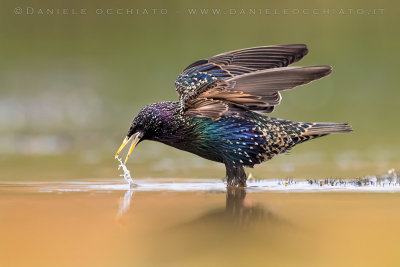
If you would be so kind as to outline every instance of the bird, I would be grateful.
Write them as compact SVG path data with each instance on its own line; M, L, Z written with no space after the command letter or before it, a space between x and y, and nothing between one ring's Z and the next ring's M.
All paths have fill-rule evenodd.
M333 133L351 132L353 127L346 123L321 123L292 121L268 116L281 101L281 91L292 89L329 75L332 70L332 66L288 66L298 61L308 54L307 46L302 44L262 46L231 51L195 61L180 73L175 82L175 89L179 97L178 101L157 102L144 107L132 121L125 137L115 156L116 159L124 147L133 140L125 160L125 164L136 145L145 140L157 141L175 148L195 154L206 159L224 164L226 169L226 183L228 187L245 187L247 178L244 167L252 168L256 165L269 160L275 156L289 151L297 144Z

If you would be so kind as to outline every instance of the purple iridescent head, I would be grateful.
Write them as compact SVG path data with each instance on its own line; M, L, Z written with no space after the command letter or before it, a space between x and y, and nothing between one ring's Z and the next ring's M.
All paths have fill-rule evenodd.
M132 121L126 136L115 157L117 157L121 151L132 138L133 140L132 144L125 161L126 162L133 150L136 145L143 140L155 140L163 134L167 129L170 123L176 109L174 102L162 102L149 105L142 109L138 114Z

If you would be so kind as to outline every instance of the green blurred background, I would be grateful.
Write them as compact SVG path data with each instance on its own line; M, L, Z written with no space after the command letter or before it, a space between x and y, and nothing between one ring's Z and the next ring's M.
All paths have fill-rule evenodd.
M399 113L399 97L397 67L399 56L399 4L394 1L245 1L218 2L214 1L70 1L19 1L1 0L0 20L0 180L15 180L69 179L115 177L119 175L114 155L127 130L131 120L141 107L153 102L178 99L174 89L174 81L179 72L195 60L230 50L261 45L304 43L308 45L310 52L298 65L332 65L334 69L332 75L314 83L283 94L283 101L272 116L299 121L321 121L348 122L355 128L353 133L325 137L296 147L289 156L283 155L250 171L257 177L350 177L387 172L391 168L400 168ZM143 142L135 151L128 165L135 177L224 177L224 167L158 143ZM188 9L220 8L222 13L244 9L247 14L225 15L190 15ZM87 10L85 15L41 15L39 9L49 9ZM115 14L117 8L138 10L148 9L149 15ZM278 9L281 14L249 14L249 9L272 9ZM317 9L319 14L292 14L293 10ZM95 15L97 9L112 9L112 15ZM26 7L32 7L34 14L26 14ZM355 14L357 8L364 10L362 15ZM325 9L330 9L330 14L321 14ZM162 15L160 9L166 9L168 14ZM385 9L369 15L375 9ZM153 16L151 8L158 8ZM285 7L290 14L282 14Z

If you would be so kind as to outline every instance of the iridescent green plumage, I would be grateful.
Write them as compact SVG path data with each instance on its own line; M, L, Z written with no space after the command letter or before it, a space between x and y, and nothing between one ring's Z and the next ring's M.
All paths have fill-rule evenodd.
M348 124L334 123L305 123L271 118L258 113L270 113L281 100L280 91L290 89L296 86L305 84L329 74L332 68L328 66L306 67L285 67L289 64L301 59L308 51L304 45L288 45L284 46L258 47L229 52L195 62L184 70L175 83L180 102L163 102L152 104L144 108L133 121L127 135L127 140L135 134L135 140L154 140L198 155L204 158L225 164L228 185L237 186L246 186L246 177L243 167L252 167L290 149L295 145L310 139L331 133L352 131Z

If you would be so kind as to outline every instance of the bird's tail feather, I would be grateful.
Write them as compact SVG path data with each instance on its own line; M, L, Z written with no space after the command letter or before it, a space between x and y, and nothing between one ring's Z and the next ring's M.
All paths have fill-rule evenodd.
M324 135L332 133L338 133L351 132L352 128L349 124L345 123L310 123L309 126L304 134L304 135L309 136L317 136Z

